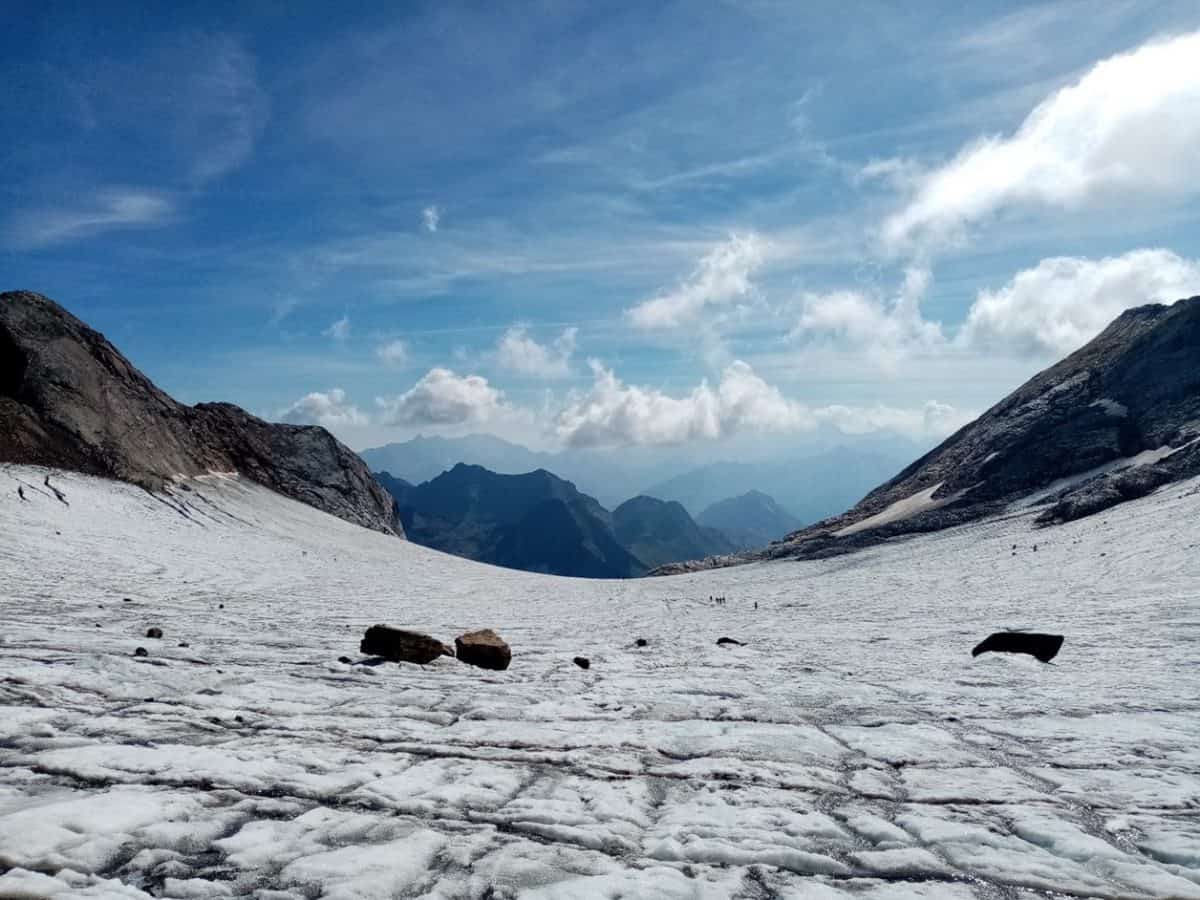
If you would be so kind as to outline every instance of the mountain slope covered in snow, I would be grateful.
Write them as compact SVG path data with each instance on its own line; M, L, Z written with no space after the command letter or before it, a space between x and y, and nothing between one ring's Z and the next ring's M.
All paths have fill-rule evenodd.
M362 461L323 427L266 423L229 403L180 404L159 389L102 336L50 299L30 291L0 293L0 462L42 464L121 479L160 491L177 477L232 470L273 490L363 526L394 535L401 531L390 495L380 487Z
M476 564L361 529L236 477L204 476L170 498L75 473L49 473L62 498L43 487L44 469L0 467L0 895L93 897L792 898L1200 898L1200 756L1194 672L1200 625L1195 596L1200 485L1195 479L1050 531L1036 531L1030 509L838 558L760 564L653 580L601 581L539 576ZM421 629L445 640L473 628L494 627L514 648L511 668L490 673L445 657L429 665L352 665L363 630L378 621ZM969 651L990 631L1023 627L1067 636L1055 663Z
M1004 512L1015 505L1041 505L1040 523L1049 525L1085 516L1147 494L1167 484L1200 474L1200 296L1167 305L1153 304L1127 310L1087 345L1038 375L868 495L851 509L789 535L785 541L764 550L718 560L722 566L762 558L811 558L844 553L900 536L937 530ZM686 563L659 569L663 575L711 563Z

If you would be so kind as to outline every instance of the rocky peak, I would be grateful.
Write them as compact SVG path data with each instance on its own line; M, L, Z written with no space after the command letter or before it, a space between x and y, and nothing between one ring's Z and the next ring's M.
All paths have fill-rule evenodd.
M842 553L905 534L936 530L1004 511L1015 504L1044 506L1038 522L1045 524L1076 518L1145 494L1169 482L1200 474L1200 296L1167 305L1147 305L1127 310L1087 345L1039 374L867 496L848 511L791 534L765 550L737 557L733 563L771 557L813 557Z
M0 293L0 461L51 466L134 482L154 491L174 477L233 471L282 494L373 530L402 535L393 500L376 482L363 462L322 427L269 424L228 403L180 404L159 389L100 334L48 298L30 291Z

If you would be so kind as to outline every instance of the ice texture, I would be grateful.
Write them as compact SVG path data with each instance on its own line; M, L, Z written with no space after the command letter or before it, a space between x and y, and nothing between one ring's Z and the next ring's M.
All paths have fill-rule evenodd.
M643 581L577 580L495 569L372 533L228 475L198 478L175 487L173 501L124 484L52 471L64 503L42 485L46 470L7 466L0 480L0 897L515 898L797 898L1200 897L1200 722L1196 661L1200 643L1200 485L1185 481L1096 517L1037 531L1026 512L820 561L767 563ZM448 639L474 628L494 627L514 649L506 672L478 670L446 657L429 664L352 665L364 629L381 621ZM1066 635L1054 665L1005 654L969 655L986 634L1018 627ZM737 637L745 646L716 646L719 636Z

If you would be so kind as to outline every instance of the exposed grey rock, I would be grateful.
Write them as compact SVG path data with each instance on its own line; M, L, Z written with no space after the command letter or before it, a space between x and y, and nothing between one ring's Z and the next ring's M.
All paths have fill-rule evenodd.
M377 656L395 662L406 661L424 665L442 656L454 656L454 651L443 643L428 635L418 632L395 628L385 625L376 625L367 629L360 645L360 652L372 656Z
M849 511L791 534L763 550L703 562L665 566L650 574L669 574L772 558L815 558L845 553L909 534L939 530L1007 510L1012 503L1045 492L1051 505L1038 520L1045 524L1077 518L1145 494L1167 483L1200 473L1200 417L1200 296L1169 305L1149 305L1127 310L1086 346L1043 372L871 493ZM897 504L926 496L929 501L913 514L888 518ZM1129 461L1139 454L1173 447L1173 454L1134 467Z
M470 665L491 670L504 670L508 668L512 656L510 647L492 629L484 629L459 635L455 640L456 654L459 660Z
M153 384L98 333L48 298L32 292L0 293L0 462L44 465L124 480L159 491L175 477L234 471L277 492L373 530L403 536L392 499L376 482L363 462L322 427L269 424L227 403L206 403L190 407L176 402Z

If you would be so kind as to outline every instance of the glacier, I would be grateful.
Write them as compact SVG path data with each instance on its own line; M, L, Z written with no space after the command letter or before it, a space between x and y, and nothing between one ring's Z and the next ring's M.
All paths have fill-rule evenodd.
M0 484L0 897L515 898L1200 898L1200 481L1184 481L1091 518L1039 530L1034 508L825 560L771 562L650 580L577 580L491 568L368 531L228 474L181 479L163 493L67 472L6 465ZM514 647L511 669L489 673L446 658L427 665L349 665L365 628L380 621L449 639L472 628L493 627ZM991 631L1017 628L1064 633L1067 642L1053 664L969 650ZM716 646L723 635L746 645Z

